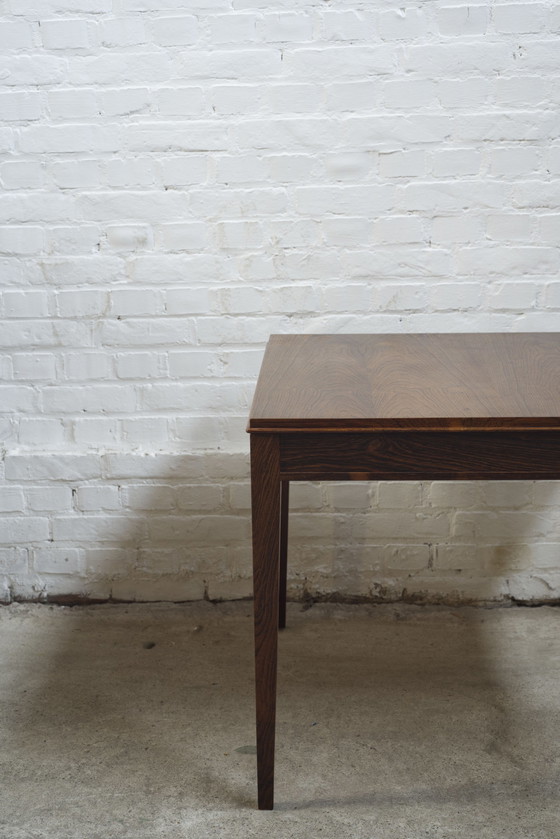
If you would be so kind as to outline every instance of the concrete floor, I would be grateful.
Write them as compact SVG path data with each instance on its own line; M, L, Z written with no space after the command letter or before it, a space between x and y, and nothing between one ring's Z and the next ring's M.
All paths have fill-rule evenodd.
M316 605L306 611L292 603L280 647L276 809L272 813L256 811L251 604L199 604L78 607L19 605L0 608L0 838L7 839L196 839L220 837L371 839L558 838L560 834L560 608L447 609L399 606L372 607Z

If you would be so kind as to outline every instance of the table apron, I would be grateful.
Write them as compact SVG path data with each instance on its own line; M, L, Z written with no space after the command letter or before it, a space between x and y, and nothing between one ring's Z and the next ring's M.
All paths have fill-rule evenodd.
M280 479L285 480L527 480L560 479L560 431L545 430L525 432L495 431L491 432L451 431L447 432L279 433L280 457Z

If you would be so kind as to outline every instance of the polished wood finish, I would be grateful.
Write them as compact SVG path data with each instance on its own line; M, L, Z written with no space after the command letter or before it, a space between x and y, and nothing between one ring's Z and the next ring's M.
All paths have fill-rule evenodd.
M354 432L311 433L304 436L292 433L280 436L280 477L284 480L476 480L488 480L553 479L558 472L560 461L560 431L526 432L490 432L470 431L459 434L447 432L380 432L374 435Z
M289 485L292 480L381 480L560 479L560 334L368 335L299 335L271 336L264 358L247 429L251 435L251 466L255 616L258 808L272 809L273 799L277 645L277 628L285 626Z
M287 582L288 540L289 510L289 480L281 480L281 504L280 537L279 602L279 628L284 629L286 625L286 604Z
M531 333L491 334L387 335L276 335L271 337L265 354L249 420L248 431L404 430L541 429L560 428L560 343L556 333L535 334Z
M277 655L277 636L279 612L279 527L280 505L279 451L278 438L274 435L256 435L251 438L251 491L252 513L257 526L253 527L253 564L257 735L258 791L258 809L273 809Z

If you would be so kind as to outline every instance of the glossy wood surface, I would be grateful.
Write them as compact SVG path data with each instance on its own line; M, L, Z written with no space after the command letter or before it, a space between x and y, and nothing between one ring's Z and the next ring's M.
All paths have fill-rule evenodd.
M467 431L462 433L438 432L386 432L368 433L360 432L286 433L278 436L280 441L280 477L284 480L419 480L423 481L444 480L549 480L560 477L560 430L532 432Z
M284 626L290 480L379 480L560 479L560 334L481 334L477 335L273 335L267 347L250 416L255 640L258 803L259 809L272 809L274 801L274 757L278 626Z
M556 333L472 334L325 335L273 335L266 350L249 419L248 431L327 430L402 430L535 429L560 428L560 336Z

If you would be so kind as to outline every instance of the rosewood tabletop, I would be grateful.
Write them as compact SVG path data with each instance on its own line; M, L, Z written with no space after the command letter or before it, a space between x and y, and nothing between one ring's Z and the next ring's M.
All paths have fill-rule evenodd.
M251 437L251 469L257 708L257 764L259 809L273 808L277 641L277 630L285 625L289 482L293 480L479 480L560 479L560 334L552 333L440 334L271 335L264 357L247 426Z

